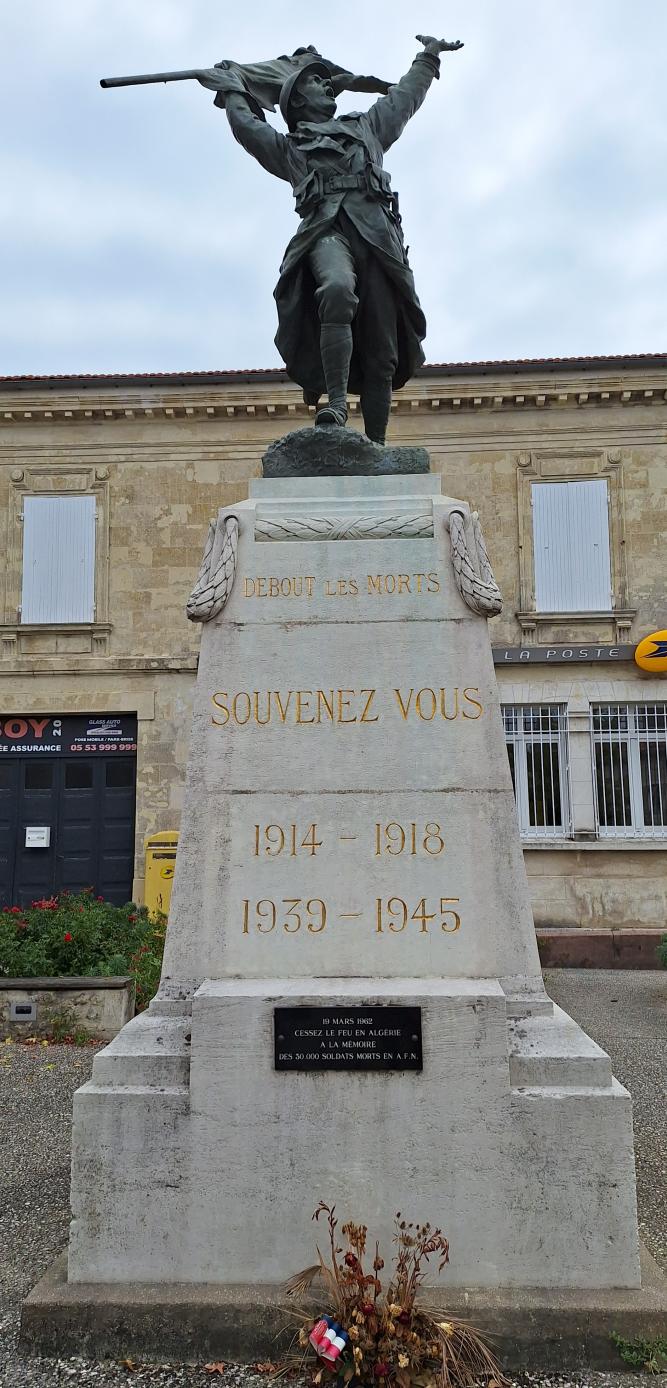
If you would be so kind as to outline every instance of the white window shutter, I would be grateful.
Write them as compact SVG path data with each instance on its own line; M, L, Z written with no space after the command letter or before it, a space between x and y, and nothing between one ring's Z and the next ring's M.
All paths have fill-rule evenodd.
M611 611L612 605L607 479L577 481L534 483L532 489L536 610L544 612Z
M21 608L21 623L73 623L94 621L95 519L95 496L25 496L24 501L23 574Z

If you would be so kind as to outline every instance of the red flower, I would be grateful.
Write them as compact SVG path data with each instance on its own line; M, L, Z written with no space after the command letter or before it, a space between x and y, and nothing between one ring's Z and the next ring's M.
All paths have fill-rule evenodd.
M368 1302L361 1305L361 1309L362 1313L366 1316L372 1315L375 1310L373 1303Z
M130 914L128 917L128 921L132 923L136 922L137 918L136 914Z
M385 1361L381 1361L376 1364L374 1370L375 1376L379 1378L388 1376L390 1372L390 1365Z
M405 1325L410 1323L411 1319L410 1313L404 1309L399 1315L397 1319L399 1323Z
M356 1256L351 1252L347 1252L344 1257L344 1261L347 1267L354 1268L358 1266L358 1260Z
M65 932L63 937L65 942L71 942L73 938L72 934L69 932Z
M97 896L97 898L96 898L98 902L104 902L104 898L101 896Z

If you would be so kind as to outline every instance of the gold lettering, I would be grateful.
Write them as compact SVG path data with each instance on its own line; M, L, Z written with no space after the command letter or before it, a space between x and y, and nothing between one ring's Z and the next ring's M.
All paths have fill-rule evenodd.
M254 580L250 578L246 577L244 580L244 596L249 597L254 596L255 584Z
M403 719L407 721L410 709L412 698L415 690L411 688L407 700L407 704L404 704L402 694L399 689L393 689L398 702Z
M437 699L434 690L426 688L419 691L416 697L416 710L419 717L422 721L432 721L435 716L437 708ZM425 705L428 709L428 699L432 701L430 707L430 713L422 711L422 700L426 695Z
M441 715L445 720L450 721L455 720L459 713L458 698L459 692L458 687L455 687L453 692L454 696L454 701L453 712L447 713L447 690L441 687L440 692L440 707Z
M430 573L426 576L428 581L427 590L429 592L440 592L440 581L437 573Z
M349 578L349 590L351 595L357 595L359 590L358 589L358 584L356 578Z
M325 596L336 596L336 589L331 589L331 580L327 579L325 582Z
M338 689L338 717L337 721L340 723L356 723L357 719L356 714L349 718L343 717L343 708L349 708L351 698L343 696L353 696L356 692L352 689Z
M313 692L312 690L298 690L296 693L296 724L311 724L315 722L315 717L302 717L304 703L308 703L309 698Z
M288 691L286 704L283 709L280 691L273 691L278 707L282 723L285 724L292 697L293 691Z
M330 698L328 699L324 690L317 690L317 724L321 722L321 716L322 706L323 704L331 722L334 723L334 691L332 688L329 692Z
M271 702L270 691L266 691L266 717L260 717L259 707L260 691L253 691L253 709L255 721L258 725L263 726L269 723L271 718Z
M266 585L267 582L265 578L258 578L256 581L256 595L259 597L267 596Z
M221 719L212 718L213 725L222 727L228 723L230 715L226 702L220 702L227 700L228 696L226 692L222 691L212 694L212 702L215 707L223 713L224 717Z
M410 580L410 576L406 574L398 574L398 590L399 594L403 592L405 587L406 592L411 592Z
M367 575L368 594L374 593L380 595L380 575Z
M484 710L482 703L478 700L471 697L472 694L479 694L479 689L476 687L470 687L463 690L464 700L479 710L476 714L470 714L463 710L463 715L464 719L468 719L475 720L482 716Z
M306 576L305 583L306 581L307 595L309 598L312 597L313 592L314 576Z
M250 696L246 691L241 691L234 696L232 704L232 712L235 722L240 726L247 724L251 717L252 710ZM247 711L244 719L239 716L239 700L245 700Z
M417 592L419 595L422 591L422 581L425 577L425 575L421 573L415 574L417 588Z
M379 721L379 715L375 715L374 717L367 717L373 701L376 692L375 689L368 690L363 688L360 693L363 695L368 695L368 697L361 716L360 722L365 723L363 722L373 723Z

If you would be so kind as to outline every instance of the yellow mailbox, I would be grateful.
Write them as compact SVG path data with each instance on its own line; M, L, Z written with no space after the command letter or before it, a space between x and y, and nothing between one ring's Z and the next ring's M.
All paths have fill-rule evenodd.
M150 915L160 912L167 915L169 911L178 840L178 834L174 831L166 831L149 836L145 840L145 880L144 901Z

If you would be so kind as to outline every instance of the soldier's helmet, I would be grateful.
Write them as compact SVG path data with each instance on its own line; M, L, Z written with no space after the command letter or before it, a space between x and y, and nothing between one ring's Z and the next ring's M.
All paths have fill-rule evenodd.
M279 100L279 107L284 120L290 130L294 128L295 123L291 109L292 96L299 83L304 76L316 74L331 79L331 71L324 61L317 59L304 64L287 79L281 89Z

